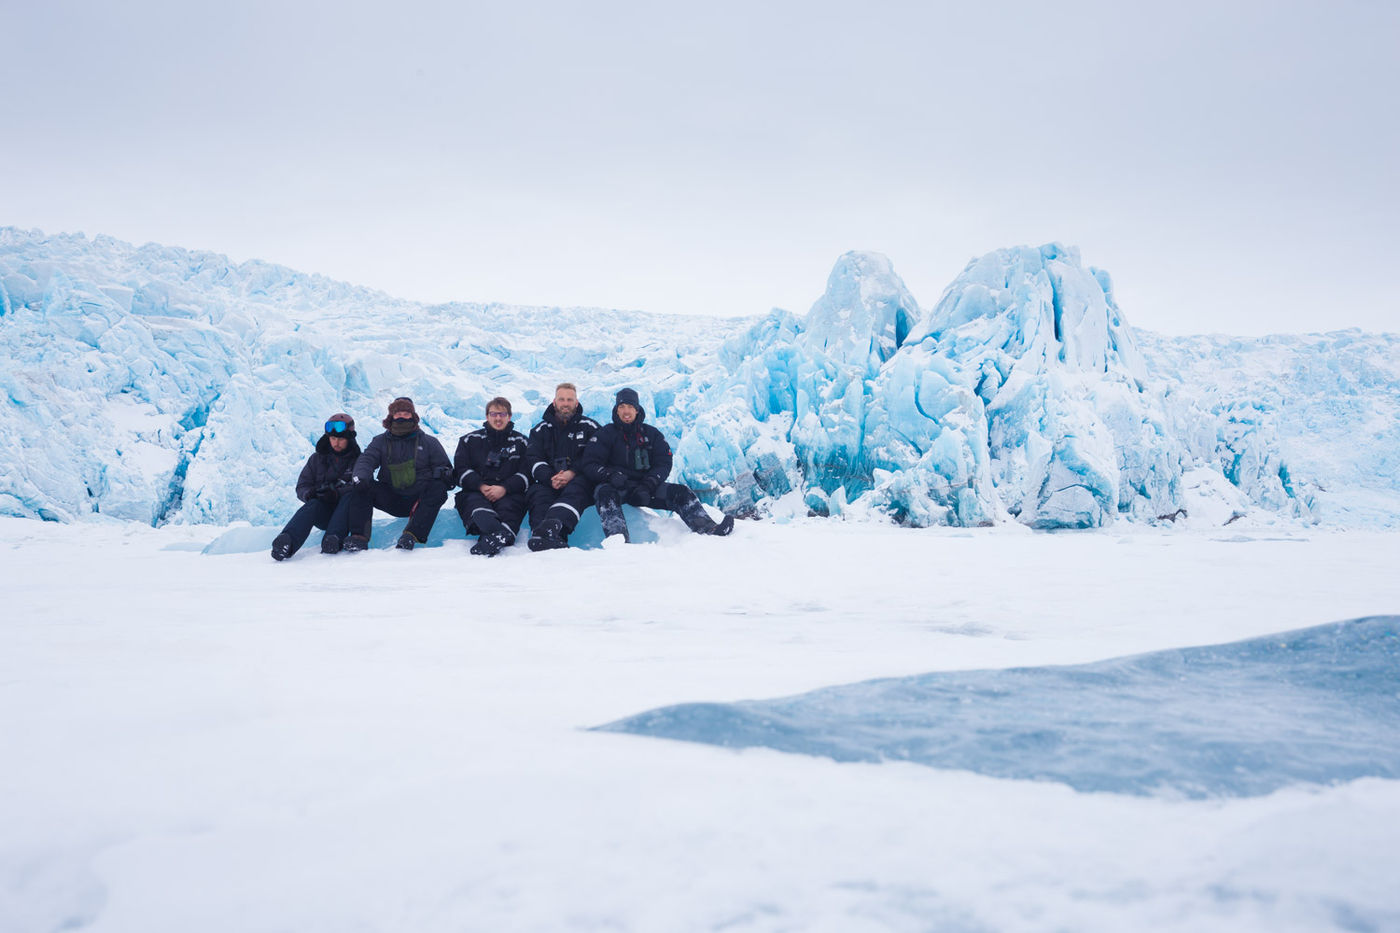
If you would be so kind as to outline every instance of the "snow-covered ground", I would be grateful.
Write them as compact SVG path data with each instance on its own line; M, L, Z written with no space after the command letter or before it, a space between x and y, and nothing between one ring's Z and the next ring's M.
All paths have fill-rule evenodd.
M871 678L929 672L1084 662L1170 647L1218 643L1362 616L1400 613L1400 533L1324 531L1242 522L1215 531L1126 527L1048 535L1020 527L907 529L832 521L742 522L729 540L685 535L675 520L651 545L472 558L460 538L414 551L323 557L311 547L281 565L258 553L200 554L225 528L92 521L66 524L0 518L0 931L107 931L894 930L1400 930L1400 781L1372 778L1232 799L1080 793L1058 783L999 779L896 761L873 765L588 730L664 704L774 697Z

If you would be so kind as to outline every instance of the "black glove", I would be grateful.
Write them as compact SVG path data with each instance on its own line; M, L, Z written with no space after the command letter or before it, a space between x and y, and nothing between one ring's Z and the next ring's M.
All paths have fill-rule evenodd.
M642 483L638 483L628 488L624 496L624 502L637 507L641 507L649 505L652 499L652 492Z
M610 484L619 489L626 489L628 482L626 475L621 470L615 470L609 475L608 480Z
M315 496L317 499L327 504L335 504L339 497L337 492L334 487L327 485L317 489Z
M654 476L646 476L641 482L651 495L655 495L662 482L660 479Z

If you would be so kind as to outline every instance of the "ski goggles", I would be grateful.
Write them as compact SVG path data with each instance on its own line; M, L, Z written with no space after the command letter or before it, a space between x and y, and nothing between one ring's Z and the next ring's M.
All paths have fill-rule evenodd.
M325 423L325 431L329 434L346 434L350 429L350 424L343 420L332 420Z

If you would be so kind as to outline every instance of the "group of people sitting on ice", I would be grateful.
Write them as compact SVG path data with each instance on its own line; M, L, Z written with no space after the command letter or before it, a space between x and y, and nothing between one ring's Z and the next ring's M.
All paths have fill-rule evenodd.
M369 546L373 509L410 520L395 546L406 551L426 541L450 488L461 486L453 501L468 535L478 535L470 553L492 557L514 544L527 513L532 531L527 546L534 551L564 548L587 507L596 506L606 539L630 540L622 504L674 511L696 533L724 536L733 531L733 515L715 523L690 488L666 481L672 466L672 452L662 432L648 424L636 390L627 387L617 392L611 423L603 425L584 415L574 384L561 382L541 420L526 437L514 429L511 402L499 396L487 402L483 427L461 437L452 462L439 441L422 430L413 401L403 396L390 403L381 433L362 451L357 442L354 418L342 412L332 415L297 481L297 496L304 503L272 543L271 556L280 562L298 551L314 527L325 530L320 550L327 554L365 550Z

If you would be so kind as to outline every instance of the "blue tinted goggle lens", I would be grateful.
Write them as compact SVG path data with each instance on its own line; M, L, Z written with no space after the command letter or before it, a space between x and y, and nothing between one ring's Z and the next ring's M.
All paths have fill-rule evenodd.
M348 422L340 420L325 422L325 432L332 434L342 434L346 432L348 428Z

